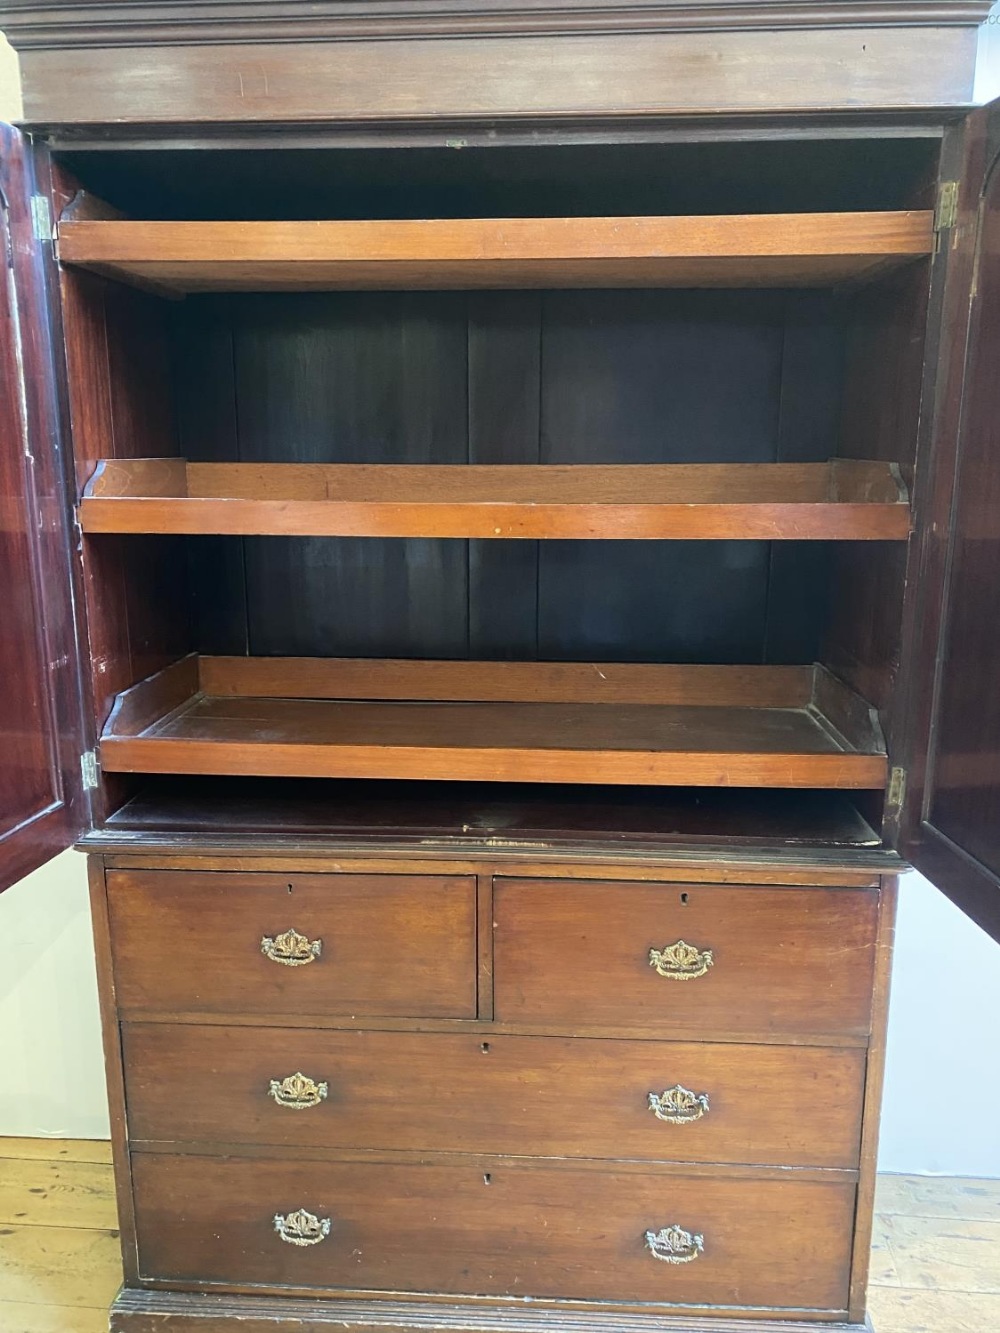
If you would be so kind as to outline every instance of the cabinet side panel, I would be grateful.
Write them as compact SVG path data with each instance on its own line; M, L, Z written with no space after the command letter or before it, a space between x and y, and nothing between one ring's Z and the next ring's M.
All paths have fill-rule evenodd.
M116 1194L123 1264L126 1285L135 1284L138 1269L125 1093L122 1047L115 993L104 861L101 857L92 856L87 859L95 947L107 1086L109 1101Z
M77 498L101 459L170 456L177 453L167 327L169 305L158 298L77 271L62 271L59 308L64 345L67 407L72 433ZM185 548L181 537L100 537L83 539L79 556L90 665L84 676L98 734L118 693L190 651L189 598ZM121 778L103 779L94 804L98 820L122 803L129 790ZM74 195L75 182L58 171L53 185L57 208Z
M924 365L924 343L927 324L929 278L927 264L919 264L852 297L846 314L847 342L844 395L839 456L884 461L897 465L907 485L912 487ZM837 546L834 566L831 610L824 662L881 712L891 741L893 691L900 658L900 632L907 554L905 543L864 543L842 543Z
M877 1168L877 1158L885 1060L885 1050L898 892L898 879L883 878L881 892L874 979L871 1038L868 1051L862 1126L861 1155L850 1287L850 1315L859 1321L864 1319L869 1271Z

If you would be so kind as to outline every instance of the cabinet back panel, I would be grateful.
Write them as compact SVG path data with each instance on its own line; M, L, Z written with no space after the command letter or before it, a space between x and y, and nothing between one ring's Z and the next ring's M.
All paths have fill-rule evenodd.
M258 294L190 299L175 312L175 363L182 454L194 460L420 463L644 463L818 461L836 454L841 342L829 296L814 293L633 291ZM763 542L648 543L468 542L453 540L214 538L192 540L194 611L201 650L225 653L641 660L699 662L812 661L818 654L828 553L822 545L786 553ZM794 632L781 633L771 588L793 607Z
M488 145L468 141L459 153L453 147L393 146L357 147L340 134L338 147L299 148L290 129L280 131L280 147L182 147L119 147L113 152L69 148L60 155L92 192L136 219L239 220L408 217L597 216L609 214L689 214L864 210L906 208L939 152L940 138L929 126L924 137L900 137L883 124L870 130L871 138L810 135L805 139L733 137L730 141L705 141L703 129L687 124L660 126L659 133L674 142L498 145L495 127Z

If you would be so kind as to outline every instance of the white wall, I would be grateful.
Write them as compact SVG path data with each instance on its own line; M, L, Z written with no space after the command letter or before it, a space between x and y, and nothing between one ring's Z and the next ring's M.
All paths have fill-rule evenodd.
M879 1168L888 1171L1000 1177L1000 946L971 922L936 889L919 875L909 874L901 882L896 954L893 971L885 1088Z
M0 120L12 122L18 119L21 114L20 86L16 55L4 37L0 34Z
M977 102L987 102L1000 97L1000 1L993 6L988 19L982 30L979 46L975 90L975 98Z
M893 988L880 1166L886 1170L1000 1177L1000 949L918 875L903 881ZM0 897L0 1135L107 1137L108 1127L87 890L82 857L69 851ZM0 118L15 119L19 113L14 61L0 38ZM999 60L982 64L980 86L984 97L1000 95ZM1000 53L999 23L989 33L994 54Z
M0 1135L105 1138L109 1131L85 862L83 855L68 850L0 896Z

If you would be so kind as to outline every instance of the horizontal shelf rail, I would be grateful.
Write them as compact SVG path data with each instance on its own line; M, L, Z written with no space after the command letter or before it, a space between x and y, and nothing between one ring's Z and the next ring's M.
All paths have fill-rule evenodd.
M873 709L822 667L744 667L191 657L182 660L119 695L99 746L105 771L233 776L423 779L649 785L815 788L881 788L887 774L884 742Z
M88 534L114 533L523 539L696 540L906 540L910 530L909 497L892 464L844 459L827 463L578 465L416 465L192 463L179 459L115 459L102 462L87 486L80 506L81 528Z
M178 294L212 291L626 287L823 287L862 279L933 252L933 214L928 211L859 212L698 216L261 222L66 220L58 228L59 260L122 280Z

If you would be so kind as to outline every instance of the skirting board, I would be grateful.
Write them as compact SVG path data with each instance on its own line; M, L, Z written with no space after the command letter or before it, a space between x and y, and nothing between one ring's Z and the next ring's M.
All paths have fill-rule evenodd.
M553 1308L531 1309L494 1304L450 1305L426 1302L290 1299L286 1298L190 1295L183 1293L122 1290L110 1312L110 1333L304 1333L325 1328L375 1333L551 1333L554 1317ZM873 1333L871 1324L776 1318L721 1318L653 1313L629 1314L607 1311L558 1311L559 1333Z

